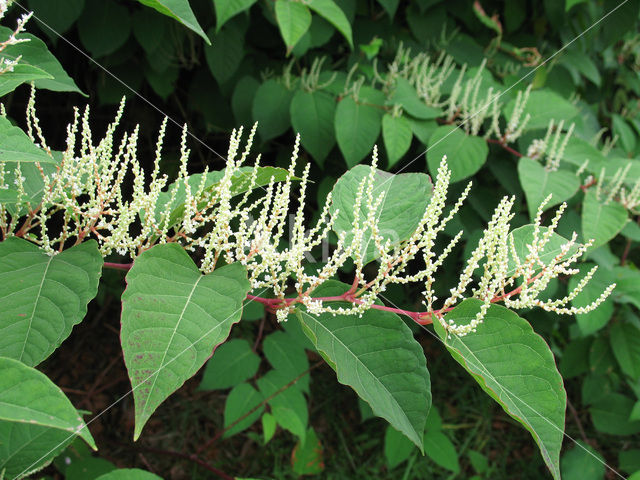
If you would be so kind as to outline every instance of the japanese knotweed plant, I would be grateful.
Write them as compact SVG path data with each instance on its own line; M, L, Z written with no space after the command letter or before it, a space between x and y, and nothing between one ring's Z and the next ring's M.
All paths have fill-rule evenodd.
M13 406L3 418L17 435L30 435L35 428L51 434L48 441L4 464L8 474L19 474L41 467L78 435L95 447L85 423L60 390L35 368L61 344L86 314L88 302L95 296L103 267L126 269L127 287L122 297L121 342L135 401L135 439L157 407L200 369L218 345L225 341L248 301L264 303L280 322L296 322L341 381L352 388L373 410L422 449L426 418L431 404L430 382L424 353L401 315L423 326L431 324L448 351L508 413L532 433L553 476L559 478L559 454L563 436L566 395L550 348L513 309L539 308L560 314L585 313L597 307L614 289L611 284L592 305L577 308L570 303L592 278L592 269L565 298L549 299L543 294L552 279L579 272L572 266L590 246L558 235L555 230L566 205L562 204L546 226L541 219L548 197L540 204L532 224L512 229L514 196L502 198L447 296L437 299L434 288L441 268L462 237L460 231L438 252L436 242L466 199L471 183L452 205L447 199L451 173L446 158L442 158L434 180L421 173L390 174L377 169L378 156L375 148L369 166L357 165L338 179L312 227L305 218L309 165L298 168L299 136L295 143L288 169L260 166L260 157L249 161L255 127L245 136L242 129L232 132L224 170L189 174L185 129L182 136L179 174L172 183L160 169L166 122L160 127L152 170L145 173L137 151L138 129L116 136L124 104L100 141L93 140L88 111L74 113L63 152L52 151L39 128L33 95L27 108L27 133L0 117L0 200L0 333L0 403ZM422 309L402 310L385 299L385 290L393 284L418 287ZM332 235L333 245L322 263L307 262ZM347 283L341 267L354 265ZM6 447L26 451L18 441Z

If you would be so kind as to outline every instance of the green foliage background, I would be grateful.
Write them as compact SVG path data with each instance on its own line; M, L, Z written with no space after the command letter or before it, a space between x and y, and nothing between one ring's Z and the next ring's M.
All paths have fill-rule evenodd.
M272 166L286 166L296 132L301 134L304 158L312 163L313 199L320 209L329 190L346 169L367 161L374 143L380 147L383 166L388 171L434 173L443 154L452 158L454 199L471 176L475 186L458 220L467 235L436 286L436 294L449 291L458 265L469 253L481 227L502 195L517 196L516 226L527 223L547 193L570 204L559 230L568 238L572 230L597 241L580 270L600 265L593 291L585 290L573 305L589 304L608 283L618 282L618 288L599 310L567 319L536 311L522 313L555 353L568 395L566 432L620 472L630 475L640 470L640 271L638 211L627 211L618 204L604 205L576 184L574 172L588 157L587 173L611 178L617 168L629 165L628 185L640 179L640 43L639 24L640 0L629 0L593 28L589 27L618 6L621 1L480 1L483 12L466 0L347 0L298 2L285 0L190 0L190 11L167 10L166 5L182 2L94 0L29 0L26 5L36 13L28 29L42 39L70 77L47 70L54 78L37 79L39 112L47 136L63 144L72 104L90 103L94 120L108 122L122 95L128 96L126 123L142 125L141 157L153 158L156 128L164 112L194 133L192 173L220 167L231 129L259 122L260 151ZM395 429L380 435L380 420L366 420L367 408L356 409L354 397L316 371L310 386L301 381L282 402L270 402L270 413L252 415L229 431L210 458L227 469L262 478L292 478L305 472L331 478L508 478L541 478L544 466L536 451L527 448L512 420L481 398L482 392L449 361L437 360L442 348L428 339L423 341L434 383L434 409L427 422L424 459ZM486 58L482 89L501 89L505 115L512 109L518 92L534 84L528 111L533 119L513 148L524 155L532 139L543 137L550 119L577 125L556 175L541 173L539 164L459 130L444 138L462 118L449 119L443 110L420 103L414 86L400 81L389 87L371 81L392 61L401 45L413 53L426 52L434 59L445 51L459 68L466 63L471 77ZM244 360L233 367L238 379L208 379L206 366L199 391L234 388L215 397L217 412L192 411L182 422L204 418L220 427L229 425L260 402L257 389L245 382L268 363L277 371L289 370L283 378L262 376L258 382L260 393L273 392L310 367L307 357L291 346L293 337L302 343L300 332L267 333L261 358L254 358L248 344L262 327L250 323L219 351ZM605 467L571 442L565 441L560 467L564 478L605 479ZM276 423L288 431L254 453L266 459L243 470L228 452L240 452L239 436L258 445L271 439ZM9 114L19 120L28 94L25 85L3 99ZM397 288L387 294L399 307L414 308L420 292ZM179 130L170 131L175 149L165 156L164 170L176 176ZM349 79L365 78L356 100L345 89ZM554 295L561 298L580 278L554 284ZM103 280L100 304L120 293ZM321 59L317 89L304 81ZM194 468L167 478L206 478ZM324 447L324 467L319 467L316 445ZM68 454L88 462L78 446ZM202 429L196 437L204 443L212 433ZM193 410L212 405L190 391L201 404ZM616 137L616 142L606 155L601 150ZM455 75L442 89L450 93ZM332 410L342 417L333 424ZM258 311L252 319L259 320L266 314ZM182 428L177 419L168 429ZM44 23L70 41L60 39Z

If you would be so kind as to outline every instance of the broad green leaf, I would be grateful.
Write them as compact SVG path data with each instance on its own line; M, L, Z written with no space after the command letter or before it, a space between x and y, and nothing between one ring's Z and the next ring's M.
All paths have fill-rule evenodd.
M515 229L509 234L509 243L513 243L518 262L513 258L513 250L510 248L509 263L507 274L509 276L515 273L517 263L524 264L526 257L530 253L527 245L532 243L534 237L535 225L525 225ZM563 245L567 244L568 240L554 232L539 254L540 259L545 265L551 262L557 256L561 253ZM566 257L570 256L577 251L579 244L574 244L568 251ZM540 227L537 238L539 241L547 231L547 227ZM538 265L534 265L533 268L534 274L542 268Z
M460 473L460 468L457 451L449 438L445 434L438 430L434 430L432 431L427 431L424 437L424 448L426 455L430 457L434 462L446 469L456 473Z
M589 446L578 440L575 447L563 454L561 461L561 466L562 478L565 480L603 480L605 477L605 461L599 453Z
M238 14L249 9L258 0L213 0L216 16L216 29L218 32L229 19Z
M102 475L96 478L96 480L162 480L162 478L154 474L144 470L134 468L132 469L118 469Z
M345 38L348 42L353 50L353 46L351 24L340 7L332 0L309 0L308 5L310 9L314 11L334 26Z
M403 78L398 78L395 83L395 87L389 101L390 104L398 104L402 106L403 110L415 118L425 120L434 119L444 115L441 109L426 105L423 100L419 97L414 87L410 84L408 80Z
M30 10L32 10L39 20L43 21L52 29L59 34L63 34L70 28L80 15L84 6L84 0L66 0L62 3L52 2L49 0L29 0L28 5ZM58 39L57 35L51 32L45 27L42 31L52 39Z
M561 203L570 198L576 193L580 186L580 179L574 172L567 170L560 169L555 171L550 171L541 165L536 161L527 157L523 157L519 160L518 167L518 172L520 183L525 193L530 219L534 219L536 215L538 208L544 199L551 194L552 196L550 200L545 206L545 210L553 206Z
M586 170L600 176L601 168L605 166L608 162L608 161L599 150L584 140L578 137L572 136L567 143L562 160L570 163L579 168L581 166L588 160Z
M563 437L566 402L566 394L561 377L557 370L552 352L542 338L534 332L530 324L513 312L502 306L492 305L488 310L483 322L477 327L476 332L464 336L448 335L438 320L434 323L435 329L451 354L472 376L486 392L500 404L507 413L523 425L531 433L539 447L544 460L554 477L560 479L559 458ZM482 304L481 300L467 299L444 317L443 322L453 321L460 325L466 324L475 318Z
M227 341L216 348L211 359L209 359L206 365L201 383L198 387L198 390L211 390L231 388L252 377L257 372L260 362L260 358L251 348L247 340L243 339L234 339Z
M322 473L324 469L323 454L323 448L313 428L309 428L306 433L304 441L299 441L294 448L291 455L291 461L294 472L299 475L316 475Z
M382 134L388 157L388 167L390 168L398 162L403 157L410 147L413 135L409 121L404 116L395 117L388 113L383 116L382 123Z
M264 442L265 446L271 439L275 433L277 427L277 423L273 415L269 413L264 413L261 419L263 434Z
M40 202L42 198L44 190L44 181L40 169L48 176L56 171L61 157L57 157L54 152L54 159L47 156L49 163L40 162L40 168L36 164L34 161L20 161L20 172L24 180L23 184L26 196L21 199L20 204L14 203L9 199L4 205L9 213L16 216L21 216L27 213L29 209L37 206ZM5 169L5 181L8 186L15 187L17 178L15 168L18 164L9 164ZM10 156L15 155L11 151ZM2 150L0 146L0 157Z
M629 450L619 451L619 464L620 470L627 472L635 472L640 471L640 449L634 448L630 448Z
M62 453L58 459L61 457L66 457L64 463L71 461L64 470L64 476L65 480L92 480L118 469L114 464L102 458L88 456L73 462L67 455L70 451L77 451L77 442L69 445L66 451Z
M0 189L0 204L14 203L17 202L18 198L19 198L19 194L17 190L9 189Z
M303 90L298 90L293 97L290 107L291 123L295 132L300 134L303 146L321 166L336 142L333 123L336 109L336 101L334 97L322 91L307 92Z
M42 373L14 359L0 357L0 439L0 472L4 471L8 478L21 478L29 472L39 469L48 463L72 441L79 436L95 450L96 446L89 430L77 411L61 390Z
M87 0L85 8L77 24L79 37L84 47L88 50L92 57L101 57L113 53L125 44L131 32L131 17L128 8L115 2L100 0Z
M578 108L558 94L550 90L544 89L532 91L521 118L525 118L528 113L530 115L530 119L525 128L525 131L540 129L546 129L552 118L556 123L565 119L565 127L569 126L571 120L578 115ZM516 100L515 98L504 107L503 111L506 118L510 118L514 108Z
M595 401L590 409L591 417L596 430L603 433L622 436L633 435L640 433L640 420L633 421L629 421L629 417L635 402L630 398L618 393L611 393Z
M618 234L628 221L628 215L626 209L620 204L612 200L606 204L596 196L596 192L589 190L585 195L582 207L582 231L584 240L594 239L591 249L594 249L606 243Z
M257 380L258 387L265 400L269 398L268 402L272 414L279 425L299 438L304 441L308 422L308 410L307 403L301 391L293 386L287 387L292 378L285 374L276 370L272 370Z
M269 140L282 134L287 131L290 125L290 117L289 110L293 92L289 91L286 87L274 79L270 79L263 83L257 90L253 102L252 112L253 116L253 120L258 122L258 131L264 141Z
M384 9L392 20L393 20L394 17L399 4L399 0L378 0L378 2Z
M308 7L304 3L293 0L275 0L275 10L276 20L281 34L287 47L288 53L292 49L309 28L311 24L311 14Z
M623 373L635 380L640 379L640 329L636 326L630 323L616 323L612 325L610 332L610 341L613 352Z
M578 5L579 4L584 3L588 0L565 0L566 2L565 7L565 11L569 11L574 5Z
M172 18L177 21L203 38L207 44L210 44L209 39L199 24L189 4L189 0L137 0L142 4L154 9L162 14Z
M437 121L433 120L419 120L411 118L407 118L411 125L412 131L415 136L420 142L426 146L428 144L429 140L433 133L438 127Z
M392 470L399 465L408 459L413 452L415 447L411 441L404 435L390 425L388 425L385 432L384 441L384 453L388 469Z
M223 438L228 438L246 429L259 419L264 410L264 406L260 405L263 400L263 396L252 386L246 383L241 383L232 389L227 397L224 412L224 429L230 428L224 433ZM257 409L248 415L254 408Z
M303 374L309 367L309 363L304 349L291 334L283 331L277 331L268 335L263 342L263 352L266 358L275 370L286 377L291 380ZM305 392L309 393L309 375L304 375L298 381L296 385L299 389Z
M50 355L70 334L73 326L81 322L86 314L88 302L95 297L103 263L97 244L93 239L65 250L57 255L49 255L34 244L17 237L11 237L0 243L0 336L0 356L13 358L31 366L37 365Z
M161 222L162 214L171 200L172 190L177 189L171 207L168 225L173 226L181 219L184 213L186 197L186 189L183 181L176 181L168 186L166 191L160 192L156 205L155 217L157 222ZM254 188L259 188L268 184L272 178L277 182L284 181L289 175L287 170L275 167L259 167ZM243 194L249 189L253 167L240 167L232 179L232 195L238 195ZM222 179L225 171L212 171L207 173L205 183L205 193L212 192ZM203 173L190 175L187 180L193 196L196 193L202 181ZM204 197L198 204L198 208L203 208L209 201Z
M148 55L153 54L160 47L164 44L171 20L165 16L151 11L147 9L141 9L133 13L133 34L140 45ZM151 68L157 68L153 64Z
M430 380L422 347L416 342L409 327L396 314L370 309L362 315L334 315L326 313L316 316L299 310L297 316L305 332L324 358L335 371L339 382L352 387L361 398L370 404L374 413L385 419L395 428L400 431L421 449L426 418L431 404ZM314 291L314 296L329 296L342 294L350 287L339 282L331 281L324 284Z
M34 84L36 88L46 89L54 91L75 92L83 94L72 79L68 76L59 62L49 50L44 42L35 36L27 33L21 33L17 38L24 39L28 39L29 41L7 46L3 51L4 58L13 59L22 56L20 63L37 67L53 77L34 80ZM0 25L0 38L7 38L12 34L12 30Z
M572 378L585 373L589 371L589 350L593 339L589 338L579 338L572 341L563 349L562 355L559 366L559 370L564 378L567 379Z
M626 153L631 153L634 151L636 144L636 136L633 130L622 116L616 114L612 114L612 126L613 134L616 135L620 138L620 143Z
M0 116L0 162L8 163L23 162L55 163L55 160L42 149L36 146L22 129L11 124L11 122L4 117ZM5 171L12 169L15 165L5 166Z
M248 25L247 21L239 22L234 20L226 25L225 28L217 32L213 27L208 30L208 34L212 40L212 44L204 48L206 61L210 71L220 85L224 84L233 78L238 68L244 57L245 48L244 43L246 28Z
M601 75L596 65L587 54L577 49L573 49L564 51L559 63L565 67L571 73L574 78L574 83L578 84L580 74L587 78L597 86L601 86Z
M577 307L583 307L588 305L599 298L603 291L611 285L615 280L611 271L601 267L595 273L589 282L571 302L572 306ZM575 315L581 333L584 336L590 335L598 331L608 323L612 316L614 307L612 298L607 298L604 302L591 312ZM578 285L580 281L595 264L590 263L584 263L579 266L580 273L570 277L568 283L568 291L571 292Z
M391 247L396 246L410 237L417 227L430 201L432 186L430 179L426 174L416 173L410 173L395 175L377 169L374 176L373 196L375 198L384 193L385 198L376 216L383 241L391 240ZM333 216L339 210L332 229L338 234L345 232L347 245L353 237L354 206L360 182L370 174L370 166L358 165L347 172L337 181L333 188L332 195L333 203L329 210ZM375 243L371 239L371 234L369 230L365 234L362 254L364 263L368 263L379 256ZM363 225L369 213L366 201L363 201L360 210L360 221Z
M427 147L427 161L430 173L435 176L443 158L446 154L448 167L451 171L451 183L457 182L475 174L485 163L488 153L487 143L482 138L468 135L461 129L453 125L445 125L437 128L430 138Z
M348 167L352 167L356 165L370 153L380 133L383 110L369 104L357 103L352 97L346 97L338 103L335 114L334 124L337 142Z
M38 79L53 79L53 76L41 69L24 63L19 63L14 66L12 71L5 71L0 77L0 97L16 89L19 85L37 80Z
M614 268L616 288L613 294L615 301L622 303L630 303L640 310L640 291L637 286L640 285L640 271L625 266Z
M240 321L243 301L250 287L246 274L246 269L238 262L220 268L207 275L202 275L193 261L179 245L172 243L155 246L138 256L126 277L127 287L122 296L122 317L121 340L124 357L133 389L136 421L134 439L138 438L144 425L156 408L172 393L197 372L211 354L214 348L226 339L233 324Z
M253 100L260 83L253 76L244 76L238 80L234 89L231 100L231 105L237 126L249 126L252 122L252 110Z

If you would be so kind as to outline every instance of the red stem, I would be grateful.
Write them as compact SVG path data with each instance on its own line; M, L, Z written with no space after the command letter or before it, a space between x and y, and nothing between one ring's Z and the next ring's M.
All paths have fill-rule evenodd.
M491 140L490 138L485 140L489 143L493 143L499 145L504 149L519 158L524 156L521 153L509 146L503 141L502 140L492 139Z
M134 263L122 264L110 262L104 262L104 265L103 263L104 268L108 268L122 270L127 271L131 269Z

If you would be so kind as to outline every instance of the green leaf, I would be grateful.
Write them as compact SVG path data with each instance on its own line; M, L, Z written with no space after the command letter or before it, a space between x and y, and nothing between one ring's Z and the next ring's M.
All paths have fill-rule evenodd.
M565 11L569 11L574 5L578 5L579 4L584 3L588 0L566 0Z
M96 480L162 480L162 478L154 474L144 470L134 468L132 469L118 469L102 475L96 478Z
M383 110L370 105L357 103L352 97L346 97L339 102L336 109L334 123L335 131L338 144L348 166L352 167L356 165L370 153L380 133Z
M314 475L322 473L324 469L323 456L323 450L322 445L317 436L313 428L309 428L306 433L304 441L299 441L292 452L291 460L293 471L299 475Z
M252 119L252 110L253 100L260 83L254 78L250 76L245 76L238 80L234 89L231 100L231 105L237 126L247 126L251 125Z
M5 58L12 59L22 56L20 63L37 67L53 77L52 79L44 78L35 80L34 84L36 88L46 89L54 91L75 92L85 95L77 86L73 80L67 75L62 66L49 50L44 42L35 36L27 33L22 33L17 37L20 39L28 39L29 41L7 46L2 53ZM12 30L0 25L0 38L7 38L12 34Z
M552 118L556 123L565 119L565 125L568 125L567 121L571 120L578 115L578 108L556 93L547 89L532 91L526 106L521 117L523 120L528 113L530 115L530 119L525 128L525 131L540 129L546 129ZM515 98L504 107L503 113L506 118L510 118L515 106Z
M0 116L0 162L6 163L23 162L56 163L54 159L43 150L35 145L23 130L18 127L12 125L11 122L4 117Z
M156 408L172 393L197 372L211 354L214 348L226 339L233 324L240 321L243 301L250 287L246 274L246 269L240 263L234 263L215 270L207 275L202 275L193 261L179 244L172 243L155 246L138 256L126 277L127 287L122 296L122 319L121 340L124 357L133 389L136 419L134 440L138 438L144 425Z
M526 257L530 253L527 245L532 243L534 237L535 225L525 225L515 229L509 234L509 243L513 243L518 262L513 258L513 250L510 249L508 270L507 271L507 276L511 276L515 273L517 263L524 264ZM539 255L541 262L546 265L562 252L562 248L568 241L568 240L554 232L549 238ZM568 251L565 258L570 256L578 250L580 244L574 244ZM548 227L539 227L538 240L547 232ZM539 264L532 267L534 273L538 272L541 268Z
M418 95L414 87L410 84L408 80L403 78L398 78L395 83L395 87L389 101L390 104L397 104L402 106L403 110L415 118L425 120L434 119L444 115L441 109L426 105L422 99Z
M612 435L634 435L640 432L640 420L633 421L629 421L629 417L635 402L630 398L618 393L611 393L593 403L590 412L593 424L598 431L604 433Z
M269 442L275 433L277 425L277 423L273 415L269 413L263 413L261 420L263 432L264 442L265 446Z
M241 22L233 21L228 23L223 30L217 32L213 27L207 31L212 40L212 44L204 48L206 61L210 71L220 85L224 84L233 78L238 68L244 57L245 49L244 44L245 34L249 23L245 21Z
M293 97L290 107L291 123L295 132L299 133L301 137L301 142L303 146L321 166L336 142L333 123L336 107L336 102L334 97L322 91L307 92L303 90L298 90Z
M448 165L451 171L451 183L457 182L475 174L485 163L488 153L487 143L481 137L470 136L456 126L452 125L445 125L437 128L430 138L427 148L427 160L430 173L435 176L443 158L446 154Z
M309 362L303 347L297 343L294 337L289 333L282 331L277 331L270 334L264 339L263 346L263 352L266 358L275 370L289 379L288 381L292 380L305 372L309 369ZM303 375L296 384L299 389L305 392L309 393L309 375Z
M613 352L623 373L635 380L640 379L640 329L636 326L630 323L614 323L610 330L610 341Z
M626 153L631 153L635 150L636 142L636 136L633 130L623 117L617 114L612 114L612 126L613 134L618 136L620 139L620 143Z
M13 71L5 71L0 77L0 96L3 96L16 89L19 85L37 80L46 78L53 79L53 76L41 69L27 64L19 63L13 67Z
M84 5L84 0L66 0L62 3L52 2L49 0L29 0L28 4L30 10L32 10L39 20L47 24L46 25L59 34L65 33L73 24L78 18L82 12ZM58 38L56 34L51 32L47 27L43 28L44 33L54 40Z
M279 425L299 438L304 442L308 421L308 410L307 403L302 393L299 389L292 386L286 388L292 379L288 375L276 370L272 370L257 380L258 387L265 400L269 398L268 402L272 414Z
M270 79L263 83L257 90L253 102L252 115L253 113L253 120L258 122L258 131L264 141L277 137L287 131L290 125L290 116L289 112L291 100L293 96L293 92L289 91L285 86L273 79Z
M226 400L224 412L224 428L229 430L225 431L223 438L228 438L250 427L253 423L259 419L264 409L262 405L249 415L246 414L260 404L263 400L262 395L252 386L246 383L241 383L231 390ZM228 428L236 421L239 421L232 428ZM246 415L242 420L238 420Z
M100 0L87 0L87 4L77 24L79 37L83 45L90 53L92 57L101 57L113 53L125 44L131 32L131 17L128 9L116 2Z
M384 443L384 454L386 459L387 469L392 470L399 465L408 459L413 452L415 447L411 441L404 435L390 425L388 425L385 432Z
M430 457L434 462L446 469L456 473L460 473L460 467L457 453L455 447L447 436L439 430L430 430L432 431L427 431L424 437L424 448L426 455Z
M389 168L396 164L406 153L410 147L413 134L409 121L404 116L395 117L388 113L383 116L382 123L382 134L388 157L388 166Z
M0 204L14 203L18 201L19 196L19 192L17 190L1 189L0 190Z
M339 382L352 387L361 398L370 404L375 414L385 419L395 428L400 431L422 450L422 444L425 422L431 404L430 381L422 348L415 340L409 327L396 314L370 309L360 316L323 314L316 316L300 310L297 315L305 332L324 358L335 371ZM339 282L329 281L314 291L314 296L329 296L342 294L350 287Z
M23 186L24 184L25 195L19 204L15 203L5 203L5 207L10 214L17 217L26 214L30 208L33 209L40 203L44 189L44 181L40 170L41 168L45 175L50 175L56 171L61 157L56 157L54 152L54 158L48 157L49 163L40 162L40 168L32 161L20 161L21 175L24 179ZM16 187L16 171L11 166L5 169L5 181L7 185ZM14 156L14 151L9 154ZM2 151L0 146L0 157ZM0 124L2 120L0 117Z
M207 44L210 44L209 39L199 24L189 4L188 0L137 0L142 4L152 8L162 14L172 18L197 34L204 39Z
M0 357L0 439L0 471L10 478L21 478L27 473L41 468L47 464L78 436L84 440L95 450L96 446L89 430L77 411L61 390L42 373L16 360Z
M198 387L198 390L211 390L231 388L252 377L257 372L260 362L260 358L251 348L248 341L244 339L234 339L227 341L216 348L211 359L209 359L206 365L201 383Z
M350 23L342 9L332 0L309 0L308 5L310 9L314 11L334 26L345 38L353 50L352 32Z
M395 175L377 169L374 176L373 194L375 198L384 192L385 198L379 210L375 215L378 220L379 228L383 241L391 240L391 247L396 246L410 237L417 227L430 201L432 186L430 179L426 174L416 173L410 173ZM358 165L347 172L337 181L333 188L332 195L333 203L329 210L334 217L338 209L339 211L334 223L333 230L338 234L345 232L347 244L353 237L354 206L360 182L370 174L370 166ZM379 256L375 243L371 241L371 232L367 231L363 238L364 242L362 254L365 265ZM360 221L363 225L369 213L366 201L363 201L360 210Z
M293 0L275 0L275 13L278 26L287 47L289 53L293 47L307 31L311 24L311 14L308 7L304 3Z
M555 479L560 478L559 459L563 436L566 402L566 395L561 377L557 370L552 352L542 338L534 332L530 324L505 307L493 305L488 310L483 322L477 327L476 332L462 337L447 334L439 321L434 322L435 329L456 361L464 367L487 393L499 403L507 413L523 425L531 433L539 447L545 462ZM479 299L467 299L444 317L443 322L454 321L457 325L466 324L474 319L482 304Z
M65 466L64 476L65 480L82 480L95 479L117 469L117 467L112 463L102 458L88 456L86 457L72 462ZM66 454L70 451L77 451L77 442L69 445L66 451L62 453L58 459L61 457L66 457L65 460L71 460Z
M249 9L258 0L213 0L216 16L216 29L218 32L229 19L238 14Z
M600 454L591 447L578 440L575 447L563 454L561 461L561 466L562 478L565 480L600 480L604 479L605 473L605 460Z
M597 198L596 192L589 190L585 195L582 207L582 230L585 241L591 239L595 240L590 248L594 249L606 243L618 234L622 229L629 219L625 208L617 202L611 201L607 204Z
M544 199L551 194L552 196L550 200L545 206L545 210L553 206L561 203L570 198L576 193L580 186L580 179L574 172L567 170L560 169L555 171L550 171L541 165L536 161L527 157L523 157L519 160L518 167L518 172L520 183L525 193L530 219L534 219L538 208Z
M601 75L596 65L586 53L576 49L569 50L565 50L563 53L559 63L565 67L574 77L574 83L578 84L579 76L581 74L592 82L597 86L600 87L601 83Z
M17 237L11 237L0 243L0 322L0 355L18 360L30 366L37 365L50 355L69 335L74 325L80 323L86 314L88 302L96 296L103 263L96 241L92 240L79 244L56 255L49 255L34 244Z
M166 191L160 192L156 205L155 217L157 222L161 221L162 215L171 199L172 191L177 188L171 207L168 226L175 226L184 215L186 196L186 189L183 181L176 181L169 185ZM259 167L254 188L259 188L268 184L272 177L276 183L284 180L290 175L287 170L275 167ZM231 179L231 187L232 195L236 196L244 193L249 189L253 167L240 167ZM224 170L220 171L211 171L206 174L204 193L209 193L213 191L222 179L224 175ZM196 193L202 181L204 173L189 175L187 182L190 186L192 194ZM198 203L198 208L202 208L208 203L207 194Z
M378 2L384 9L392 20L393 20L394 17L399 4L399 0L378 0Z
M599 298L603 291L611 285L614 281L614 277L611 271L601 267L595 273L589 282L571 302L572 306L577 307L583 307L588 305ZM595 333L607 324L611 318L614 310L613 301L610 296L596 309L587 313L575 315L581 334L585 336ZM570 292L578 285L580 281L595 264L590 263L584 263L579 266L580 273L569 277L568 290Z
M589 368L589 350L592 342L592 338L580 338L572 341L564 348L560 362L559 369L564 379L568 379L588 372Z
M148 56L157 51L160 46L164 43L171 20L160 14L152 12L147 9L141 9L133 13L133 34L136 39ZM151 68L157 68L154 64Z
M614 297L617 302L624 303L630 303L640 310L640 292L637 287L640 283L640 272L627 266L619 267L614 268L616 288L614 291Z

